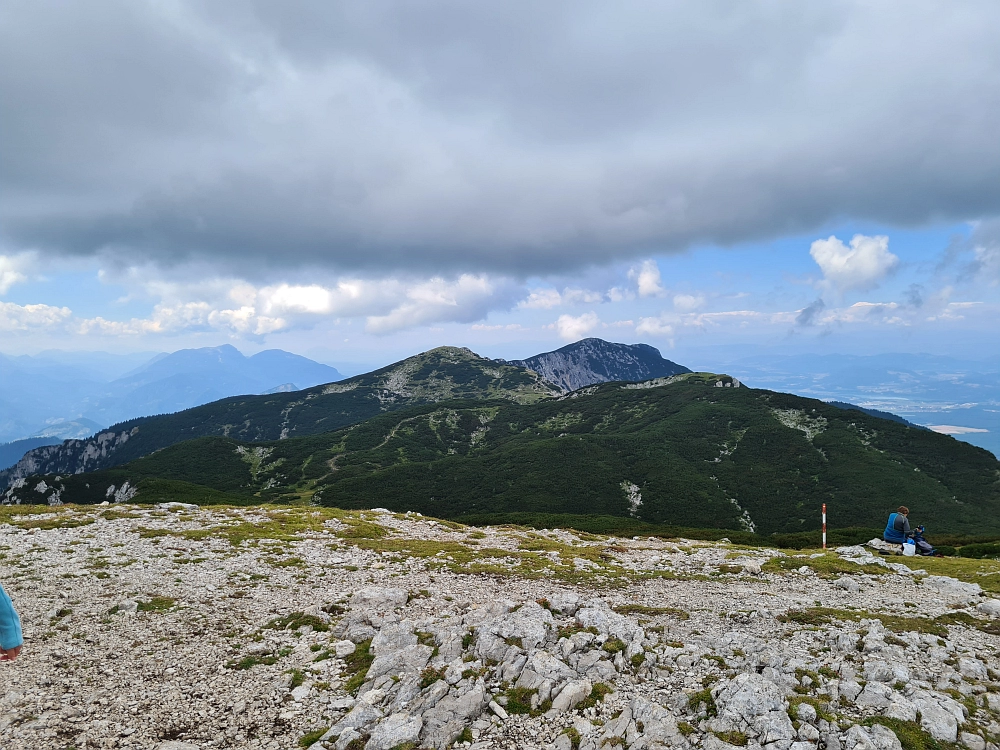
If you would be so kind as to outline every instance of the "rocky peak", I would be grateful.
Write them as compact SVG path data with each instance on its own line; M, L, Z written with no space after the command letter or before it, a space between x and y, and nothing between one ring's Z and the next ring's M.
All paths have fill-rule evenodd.
M524 360L512 360L509 364L525 367L534 371L567 393L592 384L613 381L641 381L691 372L689 369L664 358L656 348L646 344L625 344L610 342L597 338L586 338L551 352L539 354Z

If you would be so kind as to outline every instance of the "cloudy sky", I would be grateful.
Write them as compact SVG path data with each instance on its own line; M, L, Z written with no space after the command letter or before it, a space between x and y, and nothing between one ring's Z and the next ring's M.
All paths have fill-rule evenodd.
M862 353L900 350L984 356L1000 352L1000 5L993 0L941 2L667 2L377 0L254 2L8 0L0 6L0 352L28 353L51 347L150 352L231 342L246 352L277 346L336 363L378 363L444 343L466 345L491 356L526 356L588 335L652 343L677 359L706 346Z

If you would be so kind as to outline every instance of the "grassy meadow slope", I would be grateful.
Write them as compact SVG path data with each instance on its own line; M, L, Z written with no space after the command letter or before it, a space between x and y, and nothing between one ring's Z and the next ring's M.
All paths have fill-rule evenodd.
M383 507L451 518L518 513L592 514L674 526L754 529L761 533L791 533L818 528L820 504L828 503L831 527L879 527L892 507L904 502L913 508L913 518L938 532L979 533L1000 532L1000 463L992 454L948 437L796 396L755 389L714 387L723 376L694 373L635 386L612 383L586 388L564 397L520 404L512 401L450 401L381 414L357 425L317 436L254 444L216 436L182 443L114 470L60 479L64 501L102 501L111 485L138 487L138 500L183 499L292 502L305 500L347 508Z

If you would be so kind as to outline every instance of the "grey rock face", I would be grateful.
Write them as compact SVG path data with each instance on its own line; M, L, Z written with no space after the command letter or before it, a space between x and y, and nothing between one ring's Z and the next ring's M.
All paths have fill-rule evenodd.
M419 737L423 724L422 718L418 716L413 716L403 713L397 713L385 718L375 727L364 750L389 750L405 743L416 742Z
M546 380L558 386L566 393L592 384L615 381L640 381L686 373L689 369L663 358L658 350L645 344L628 345L609 342L595 338L587 338L552 352L545 353L523 360L514 360L509 363L533 370Z
M954 578L943 576L932 575L922 579L922 585L934 590L941 595L957 599L968 600L978 597L983 593L979 584L962 582Z

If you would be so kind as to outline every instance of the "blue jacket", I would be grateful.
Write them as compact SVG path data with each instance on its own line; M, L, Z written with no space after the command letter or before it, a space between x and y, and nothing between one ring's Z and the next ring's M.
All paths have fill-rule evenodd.
M21 646L23 642L20 620L11 600L0 585L0 647L6 650Z
M908 518L898 513L890 513L886 527L883 535L883 539L888 542L902 544L912 535L910 530Z

